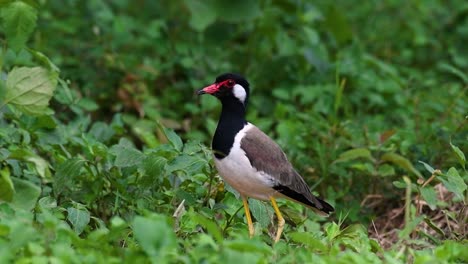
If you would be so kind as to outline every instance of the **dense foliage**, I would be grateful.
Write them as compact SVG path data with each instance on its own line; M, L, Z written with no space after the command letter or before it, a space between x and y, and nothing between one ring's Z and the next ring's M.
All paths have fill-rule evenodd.
M1 47L0 54L0 263L149 263L380 263L468 263L467 240L467 174L465 153L468 149L468 4L464 1L303 1L281 0L204 1L198 0L172 1L72 1L0 0ZM272 244L276 220L270 204L250 199L257 236L249 240L241 203L236 192L222 183L212 163L209 145L219 112L219 103L213 98L195 98L194 91L212 82L219 73L237 71L248 77L252 87L248 118L278 142L315 192L323 196L336 207L336 213L326 220L293 202L279 201L287 222L282 241Z

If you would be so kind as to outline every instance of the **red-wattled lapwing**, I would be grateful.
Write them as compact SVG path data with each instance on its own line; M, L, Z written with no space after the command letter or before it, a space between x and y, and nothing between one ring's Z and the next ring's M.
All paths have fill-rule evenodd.
M249 84L246 79L239 75L230 73L226 73L217 77L215 83L198 91L197 95L210 94L218 98L222 104L222 111L212 143L215 164L219 173L225 181L240 193L243 203L248 224L250 237L255 235L247 199L249 197L261 200L270 200L278 219L278 227L275 242L280 239L285 222L274 198L286 198L305 205L322 215L326 215L335 210L330 204L313 195L305 181L295 170L280 147L264 133L255 126L245 120L246 108L249 97Z

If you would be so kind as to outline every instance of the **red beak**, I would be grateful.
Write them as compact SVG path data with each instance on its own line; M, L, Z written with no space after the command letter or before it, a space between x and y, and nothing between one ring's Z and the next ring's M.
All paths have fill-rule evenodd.
M197 95L208 94L212 94L219 90L219 84L214 83L214 84L208 86L202 89L197 91Z

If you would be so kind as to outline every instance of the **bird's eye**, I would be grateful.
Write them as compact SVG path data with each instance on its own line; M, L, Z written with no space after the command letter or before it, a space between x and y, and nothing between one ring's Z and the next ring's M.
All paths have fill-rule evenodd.
M227 85L231 87L234 86L235 83L234 80L230 79L227 81Z

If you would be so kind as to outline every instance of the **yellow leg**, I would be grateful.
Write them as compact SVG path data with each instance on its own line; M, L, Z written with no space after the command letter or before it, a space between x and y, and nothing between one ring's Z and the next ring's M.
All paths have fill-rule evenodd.
M270 200L277 216L278 220L278 227L275 240L275 243L279 241L280 238L284 227L285 221L277 205L276 200L272 197L270 197Z
M247 199L246 197L242 196L243 206L244 204L245 213L247 220L249 231L250 238L254 236L254 227L253 225L251 216Z

